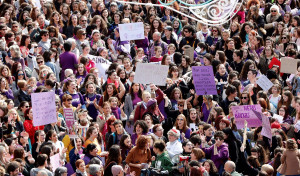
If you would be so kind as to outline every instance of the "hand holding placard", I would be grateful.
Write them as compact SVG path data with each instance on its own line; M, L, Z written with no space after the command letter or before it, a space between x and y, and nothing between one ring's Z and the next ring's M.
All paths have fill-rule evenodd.
M56 108L55 101L55 92L53 91L49 92L47 92L35 93L31 94L32 105L33 115L33 125L36 126L40 126L48 124L57 122Z
M212 66L194 66L193 68L192 66L192 71L195 88L198 95L216 95L217 93L216 85L215 82L214 77L213 70Z

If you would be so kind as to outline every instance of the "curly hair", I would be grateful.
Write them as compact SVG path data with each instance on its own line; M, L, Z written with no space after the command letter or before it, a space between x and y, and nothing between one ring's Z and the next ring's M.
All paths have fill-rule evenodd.
M148 142L149 142L147 137L148 136L143 135L139 136L136 142L136 147L139 149L143 150L144 149L148 146Z
M143 130L142 134L143 133L144 134L148 133L149 128L148 127L145 121L143 120L137 120L134 125L134 133L136 133L136 128L138 124Z

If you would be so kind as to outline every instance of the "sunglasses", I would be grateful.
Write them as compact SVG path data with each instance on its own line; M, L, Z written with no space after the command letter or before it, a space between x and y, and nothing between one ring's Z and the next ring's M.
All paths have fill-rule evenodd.
M218 32L218 30L212 30L212 32Z
M182 107L184 106L180 104L180 105L177 106Z
M86 33L81 34L84 35L86 35Z
M24 74L18 74L18 76L24 76Z
M271 12L278 12L275 10L271 10Z
M247 99L249 97L242 97L242 99Z
M287 39L287 37L282 37L282 39Z
M188 33L190 31L184 31L184 33Z
M81 22L87 22L87 20L81 20Z
M48 32L47 34L42 35L44 36L49 36Z
M41 62L36 62L39 64L43 63L43 61L39 61Z
M29 106L25 106L25 108L29 108Z
M220 137L216 137L215 140L217 140L221 141L222 139Z
M131 10L131 8L126 8L128 9L123 9L126 10Z
M17 28L19 26L12 26L13 28Z

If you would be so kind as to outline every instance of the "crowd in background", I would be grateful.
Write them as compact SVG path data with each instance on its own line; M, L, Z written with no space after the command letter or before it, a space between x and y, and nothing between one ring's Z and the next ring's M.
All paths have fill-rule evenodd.
M160 3L155 0L141 0L145 5L122 3L111 0L106 1L98 0L40 0L1 0L0 9L0 176L88 176L124 176L155 175L155 170L159 175L206 176L239 176L243 175L256 176L300 176L300 61L292 74L280 72L281 58L300 59L300 0L247 0L239 2L230 21L222 25L207 26L166 8L152 5ZM272 138L262 135L263 126L238 130L231 107L235 106L259 104L272 129ZM54 91L57 116L57 122L40 126L34 126L34 120L31 94ZM169 70L165 86L158 86L154 84L145 85L134 82L136 66L140 63L150 63L169 66ZM198 95L194 86L192 66L212 66L217 90L217 95ZM144 40L121 41L119 24L142 22L144 26ZM75 124L73 128L76 135L71 135L64 116L66 107L73 110ZM274 85L266 92L256 82L264 74ZM180 1L171 4L172 8L194 17ZM99 57L109 65L109 69L103 70L94 59ZM186 3L195 4L194 0L187 0ZM194 54L186 54L192 48Z

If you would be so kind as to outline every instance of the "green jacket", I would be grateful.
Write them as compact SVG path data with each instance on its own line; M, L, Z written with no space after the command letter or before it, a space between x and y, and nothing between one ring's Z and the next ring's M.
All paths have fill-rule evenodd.
M172 169L173 164L172 164L170 159L167 153L165 152L160 155L157 155L156 160L154 161L152 161L152 167L157 168L161 168L163 170L168 170L170 172Z

